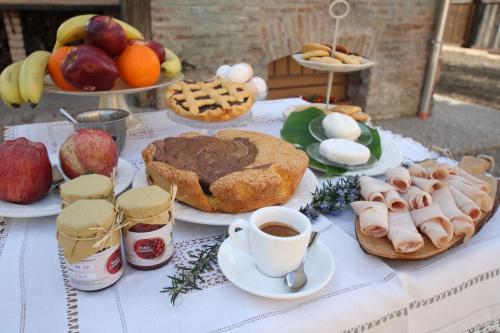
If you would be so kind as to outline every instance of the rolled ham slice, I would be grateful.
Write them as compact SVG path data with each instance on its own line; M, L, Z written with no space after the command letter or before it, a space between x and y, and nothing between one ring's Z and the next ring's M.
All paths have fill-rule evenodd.
M371 177L365 176L360 177L360 182L361 194L364 199L368 201L375 201L384 202L384 198L382 193L394 190L393 186L383 181Z
M385 203L380 202L368 201L356 201L351 203L351 206L357 216L358 216L360 225L360 229L363 234L374 237L382 237L388 234L388 209Z
M423 238L418 231L415 226L408 211L404 211L399 213L389 212L389 228L387 237L391 241L396 252L401 253L408 253L415 252L422 248L424 244Z
M492 192L491 191L491 185L488 183L470 174L466 171L462 169L459 169L458 175L466 180L470 183L478 187L482 190L488 193Z
M427 171L425 168L418 164L414 164L410 166L408 170L411 176L427 179L429 176Z
M427 207L411 211L410 214L414 223L431 241L436 248L442 248L447 246L451 242L453 235L453 226L449 220L440 209L438 205L435 203Z
M481 210L479 206L475 202L468 198L468 197L453 186L449 186L450 191L457 207L465 214L471 217L474 222L478 221L481 216Z
M445 216L449 219L453 226L454 231L454 235L460 236L465 234L464 242L467 242L473 235L475 230L475 226L471 217L463 213L456 205L452 195L448 188L442 188L432 194L433 201L438 204L441 210Z
M411 185L411 177L409 172L407 168L401 167L395 167L397 168L392 168L387 170L386 173L387 178L388 176L388 182L396 188L399 192L403 192L403 193L407 191Z
M408 209L408 205L406 201L401 198L397 191L393 190L392 191L384 192L383 194L385 201L386 204L388 208L391 212L399 212L404 211Z
M441 188L447 186L445 185L447 184L440 180L432 179L425 179L417 177L412 176L411 178L412 184L422 190L431 194L435 191Z
M447 169L450 176L454 176L458 175L460 168L449 164L443 163L438 165L442 167Z
M433 203L431 195L427 192L421 190L415 186L411 186L407 192L402 194L402 198L408 203L410 209L413 210L423 208L428 206Z
M434 167L428 168L427 170L430 178L432 179L443 180L449 177L450 175L448 167L448 165L444 164L439 164Z
M476 203L483 212L490 212L493 208L493 201L488 193L475 186L465 183L458 179L454 178L450 180L449 185L453 186L464 194L470 199Z

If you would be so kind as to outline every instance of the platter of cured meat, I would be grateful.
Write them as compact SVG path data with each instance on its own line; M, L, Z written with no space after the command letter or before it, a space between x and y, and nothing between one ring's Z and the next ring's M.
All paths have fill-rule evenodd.
M444 164L439 164L435 161L427 161L407 168L401 167L391 169L386 173L387 181L365 176L360 179L361 193L362 199L351 204L356 216L355 227L356 235L361 247L367 252L383 258L405 260L425 259L441 253L458 244L468 242L490 218L497 209L500 199L500 189L496 178L472 173L463 168Z

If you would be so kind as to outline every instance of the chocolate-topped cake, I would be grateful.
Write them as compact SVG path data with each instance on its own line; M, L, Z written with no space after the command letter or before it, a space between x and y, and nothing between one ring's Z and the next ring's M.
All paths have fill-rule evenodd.
M173 183L178 185L178 200L207 212L219 212L236 213L250 211L261 207L286 203L294 193L308 165L308 156L287 142L271 136L255 132L236 130L223 130L212 136L204 136L197 133L186 133L178 137L169 137L152 143L142 152L150 182L168 190Z

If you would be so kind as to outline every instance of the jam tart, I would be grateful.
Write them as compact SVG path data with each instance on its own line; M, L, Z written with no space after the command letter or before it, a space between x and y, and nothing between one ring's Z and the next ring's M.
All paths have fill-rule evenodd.
M253 98L250 92L241 85L225 80L217 78L209 81L197 82L181 81L168 88L166 95L167 105L176 113L181 116L197 120L206 121L227 121L241 116L250 110L253 103Z

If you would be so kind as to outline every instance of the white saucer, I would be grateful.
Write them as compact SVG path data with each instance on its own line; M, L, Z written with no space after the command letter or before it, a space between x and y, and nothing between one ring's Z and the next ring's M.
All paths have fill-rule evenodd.
M252 212L235 214L221 213L208 213L176 201L174 205L174 210L175 218L182 221L187 222L207 225L226 226L230 225L235 219L239 218L248 219ZM312 193L319 184L317 179L313 172L307 169L296 191L289 201L281 206L298 210L301 207L312 201ZM132 184L133 188L149 186L146 176L146 172L145 168L141 168L135 175Z
M36 217L51 216L59 214L61 210L61 201L58 191L51 189L49 193L41 200L27 205L18 204L2 201L0 199L0 216L14 218L27 218ZM115 190L115 194L117 195L129 187L132 182L135 172L135 167L127 161L119 157L117 168ZM58 165L58 158L54 156L50 156L53 165Z
M272 278L264 275L257 269L251 256L246 252L240 248L228 237L220 247L218 254L218 263L221 270L231 283L243 290L255 295L267 298L278 299L291 299L304 297L317 292L323 288L329 283L333 276L335 271L335 262L333 256L327 246L318 240L312 249L308 259L305 265L305 271L308 277L308 281L304 288L299 291L294 293L289 291L285 286L283 278Z

